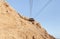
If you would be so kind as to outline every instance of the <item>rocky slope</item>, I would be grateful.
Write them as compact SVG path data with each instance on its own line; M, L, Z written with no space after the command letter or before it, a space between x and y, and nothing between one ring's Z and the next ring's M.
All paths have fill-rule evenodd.
M4 1L2 0L0 0L0 39L55 39L53 36L49 35L45 29L41 27L41 25L34 20L32 20L28 18L24 17L19 14L11 7Z

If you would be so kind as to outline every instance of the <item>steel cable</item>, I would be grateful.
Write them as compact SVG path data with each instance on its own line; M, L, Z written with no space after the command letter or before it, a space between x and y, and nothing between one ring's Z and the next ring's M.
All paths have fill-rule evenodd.
M32 12L33 4L33 0L29 0L30 4L30 17L32 17Z
M37 14L36 13L35 18L39 16L41 12L45 9L52 0L50 0L42 7L44 8L41 8Z

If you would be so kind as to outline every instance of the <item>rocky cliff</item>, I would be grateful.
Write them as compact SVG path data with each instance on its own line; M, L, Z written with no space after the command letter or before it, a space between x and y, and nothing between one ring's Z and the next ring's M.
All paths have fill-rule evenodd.
M0 0L0 39L55 39L53 36L49 35L45 29L41 27L42 26L33 19L30 19L22 16L18 13L10 6L8 6L10 5L3 0Z

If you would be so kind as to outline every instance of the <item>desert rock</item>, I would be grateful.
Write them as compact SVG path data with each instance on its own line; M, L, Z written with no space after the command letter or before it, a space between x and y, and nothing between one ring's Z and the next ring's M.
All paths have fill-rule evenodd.
M54 37L47 33L47 31L43 28L42 28L41 24L37 23L39 22L33 21L31 22L30 20L29 22L29 18L22 16L11 7L7 2L3 1L0 0L0 39L56 39Z

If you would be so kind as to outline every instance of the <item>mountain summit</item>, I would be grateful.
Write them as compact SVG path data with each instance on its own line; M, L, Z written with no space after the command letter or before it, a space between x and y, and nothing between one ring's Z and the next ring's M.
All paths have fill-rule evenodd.
M3 0L0 0L0 39L55 39L53 36L49 35L45 29L41 27L41 25L33 19L31 18L29 18L22 16L18 13L10 6L8 6L10 5Z

